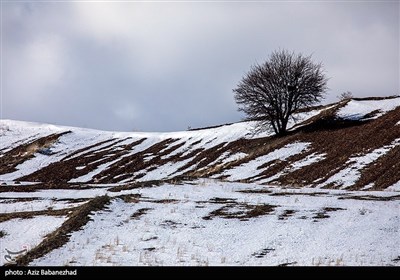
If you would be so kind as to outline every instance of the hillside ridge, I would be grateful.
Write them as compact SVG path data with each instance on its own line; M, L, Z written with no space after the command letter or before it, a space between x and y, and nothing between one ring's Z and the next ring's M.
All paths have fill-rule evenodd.
M114 132L5 120L0 120L0 183L9 186L35 184L47 184L52 187L77 184L129 184L149 181L197 178L210 178L235 182L244 182L295 187L338 188L353 190L400 190L400 96L384 98L354 98L323 106L314 107L297 113L289 126L288 136L278 138L268 131L255 134L252 128L255 120L178 132L151 133L145 132Z

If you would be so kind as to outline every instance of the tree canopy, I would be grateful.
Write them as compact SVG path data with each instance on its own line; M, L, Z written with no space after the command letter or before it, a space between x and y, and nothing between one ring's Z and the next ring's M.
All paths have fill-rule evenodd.
M285 50L280 50L272 53L267 61L261 64L256 64L252 66L250 70L243 78L234 91L235 99L239 107L239 111L243 111L249 119L258 121L256 127L257 130L265 130L271 127L277 135L284 135L287 131L287 125L289 120L297 110L308 107L320 101L327 89L327 78L321 63L313 63L311 56L306 56Z

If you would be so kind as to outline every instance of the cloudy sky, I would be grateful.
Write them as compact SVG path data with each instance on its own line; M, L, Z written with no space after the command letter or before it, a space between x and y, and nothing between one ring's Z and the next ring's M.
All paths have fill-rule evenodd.
M265 60L272 51L281 48L313 55L314 60L323 63L330 79L328 85L330 89L324 102L334 102L342 91L351 91L356 97L395 95L400 93L399 76L399 1L365 2L361 1L341 2L330 1L250 2L134 2L24 1L2 1L2 66L2 118L33 121L110 130L139 131L173 131L237 121L244 117L237 110L232 91L252 64Z

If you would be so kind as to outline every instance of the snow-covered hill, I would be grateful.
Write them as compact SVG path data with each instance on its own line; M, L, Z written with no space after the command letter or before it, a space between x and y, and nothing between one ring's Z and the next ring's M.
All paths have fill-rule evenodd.
M277 138L268 133L253 135L251 121L210 128L172 133L131 133L109 132L6 120L0 121L0 264L68 266L139 265L361 265L400 265L400 204L400 97L384 99L349 100L298 113L287 136Z
M400 186L400 163L395 159L400 157L400 97L385 99L376 98L356 100L350 100L300 113L296 115L296 122L291 123L291 134L283 138L276 138L268 133L254 135L252 129L253 122L243 122L203 129L170 133L147 133L109 132L6 120L0 120L0 182L11 184L19 182L66 183L130 183L140 181L161 180L177 178L194 178L205 177L245 182L255 182L261 184L277 184L323 188L370 189L376 190L389 188L398 190Z

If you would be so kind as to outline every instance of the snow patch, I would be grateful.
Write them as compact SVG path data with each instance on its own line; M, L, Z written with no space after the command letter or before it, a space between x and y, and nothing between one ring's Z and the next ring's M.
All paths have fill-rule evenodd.
M258 167L262 165L278 159L280 160L284 160L289 157L300 153L308 148L311 143L306 143L299 142L295 143L289 144L279 149L273 151L266 155L257 158L246 163L244 163L237 167L235 167L224 172L220 175L228 175L228 180L233 181L245 179L253 177L262 172L262 170L258 170Z
M93 177L99 174L107 169L108 167L121 160L120 158L117 159L100 165L94 170L80 177L76 178L70 180L69 183L82 183L88 182L93 179Z
M345 119L358 120L363 118L367 115L375 111L378 111L376 115L368 119L375 119L381 116L387 112L393 110L400 105L400 98L393 98L395 99L375 100L363 100L359 101L355 100L352 100L346 104L343 108L341 108L337 114L338 117Z
M360 189L362 191L368 190L374 187L375 184L373 183L371 183L367 185Z
M386 191L389 191L400 192L400 181L394 184L395 185L389 186L387 189L386 187Z
M320 154L314 153L298 161L291 164L291 166L290 170L293 171L300 169L304 167L312 164L322 160L325 158L326 154Z
M27 249L28 251L38 245L46 235L57 229L65 221L65 217L43 216L39 216L29 219L13 219L0 223L1 231L6 235L1 238L1 249L2 251L0 261L0 265L3 265L8 262L4 258L7 249L12 252L16 252ZM14 254L10 257L16 257Z

